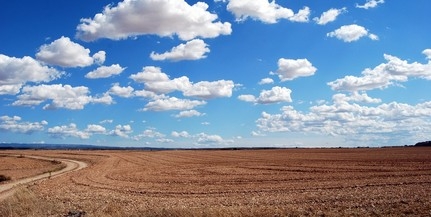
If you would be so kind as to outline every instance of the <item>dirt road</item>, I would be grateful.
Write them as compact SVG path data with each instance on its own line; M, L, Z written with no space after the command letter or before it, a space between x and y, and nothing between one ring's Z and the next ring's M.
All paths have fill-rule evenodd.
M0 201L5 199L13 194L17 186L23 185L44 179L53 178L63 175L66 173L82 169L83 168L87 167L87 164L84 162L68 159L52 158L43 157L39 156L25 156L23 157L29 158L52 161L53 160L59 161L66 165L66 167L58 171L45 173L35 176L24 178L0 185Z

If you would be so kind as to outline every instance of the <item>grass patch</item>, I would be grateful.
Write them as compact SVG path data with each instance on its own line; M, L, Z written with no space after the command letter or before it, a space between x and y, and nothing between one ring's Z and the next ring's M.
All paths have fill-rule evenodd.
M38 198L35 194L25 187L20 187L22 188L17 189L15 193L11 196L3 201L0 202L0 216L16 217L25 216L48 216L52 215L54 210L55 210L53 205L43 201Z

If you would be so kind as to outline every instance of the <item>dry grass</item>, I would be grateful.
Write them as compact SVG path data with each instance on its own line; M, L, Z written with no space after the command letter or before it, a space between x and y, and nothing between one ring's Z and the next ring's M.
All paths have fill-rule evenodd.
M431 148L391 148L389 149L299 149L277 150L202 151L159 151L155 152L133 151L60 151L37 152L37 154L82 160L91 163L88 168L53 179L44 181L29 188L37 197L38 204L50 204L43 216L51 215L64 216L71 210L83 210L87 216L271 216L431 216ZM7 202L20 206L18 201ZM3 209L0 203L0 217Z
M9 217L20 217L24 216L33 217L48 216L53 215L53 211L57 209L51 204L47 201L40 200L34 193L25 187L21 187L10 197L6 200L0 202L0 216Z

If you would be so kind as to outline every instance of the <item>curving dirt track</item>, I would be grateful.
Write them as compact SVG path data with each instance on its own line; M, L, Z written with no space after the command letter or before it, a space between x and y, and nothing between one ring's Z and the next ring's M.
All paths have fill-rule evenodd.
M50 212L62 216L70 210L83 210L90 216L277 216L418 216L431 216L431 148L384 148L382 149L293 149L271 150L151 151L52 151L45 154L53 157L73 159L90 163L87 168L52 179L30 187L40 200L55 205Z
M0 201L5 199L10 196L14 194L14 188L41 180L50 178L54 178L58 176L63 175L66 173L79 170L88 166L85 162L68 159L50 158L40 156L22 155L8 155L11 156L19 156L27 158L50 161L55 160L60 162L66 166L62 169L57 171L44 173L39 175L29 177L20 179L5 183L0 185Z

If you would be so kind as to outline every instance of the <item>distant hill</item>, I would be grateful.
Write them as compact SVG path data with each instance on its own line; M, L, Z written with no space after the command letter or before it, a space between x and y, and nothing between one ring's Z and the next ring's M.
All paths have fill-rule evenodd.
M424 142L419 142L414 145L417 146L421 146L419 147L427 146L431 146L431 141L426 141Z
M140 147L123 147L101 146L96 145L76 144L40 144L32 143L34 144L20 143L0 143L0 150L11 149L41 149L54 150L52 149L59 150L79 150L77 149L84 150L126 150L124 149L131 150L165 150L165 148Z

